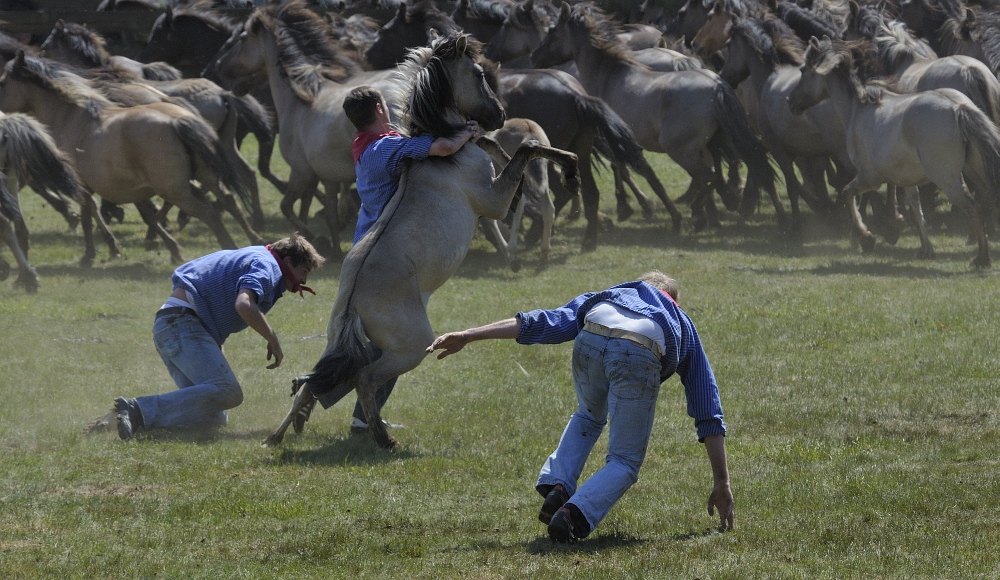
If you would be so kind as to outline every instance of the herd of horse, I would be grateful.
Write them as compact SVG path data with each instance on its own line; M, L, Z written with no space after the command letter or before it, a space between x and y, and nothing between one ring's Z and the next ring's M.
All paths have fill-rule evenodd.
M378 444L393 447L372 397L378 385L417 366L433 336L426 314L427 300L457 269L479 227L516 268L520 218L528 214L545 262L554 216L568 204L586 220L582 249L596 249L602 227L595 167L613 171L618 220L632 216L631 196L647 220L657 211L633 176L643 177L680 231L684 218L676 203L687 203L696 229L720 224L716 194L726 209L748 216L758 209L764 190L772 203L779 229L794 232L801 224L800 199L816 214L847 217L865 252L875 247L866 208L887 217L884 238L894 244L906 222L920 235L919 257L933 257L923 211L940 192L969 219L975 267L990 267L989 234L994 231L1000 192L1000 41L1000 19L987 9L952 0L890 0L871 5L849 0L689 0L672 18L648 0L624 22L589 2L552 4L547 0L458 0L450 15L431 0L394 3L386 21L328 10L324 17L299 0L258 6L246 19L232 19L208 0L197 0L165 10L136 60L110 55L101 36L78 24L59 21L43 44L32 48L0 34L0 57L5 63L0 85L0 137L0 232L15 253L23 287L37 290L37 278L27 261L28 235L16 196L27 183L74 225L82 222L86 248L81 264L93 262L95 221L113 256L122 251L109 226L116 205L97 206L93 194L110 204L134 204L149 227L147 241L160 237L177 263L182 252L166 226L170 207L206 223L223 248L236 247L220 216L227 210L255 245L263 220L255 172L238 151L242 137L253 132L259 144L257 170L281 192L282 215L326 255L344 259L337 299L328 328L328 348L269 442L274 444L317 393L357 391ZM337 236L349 219L354 129L341 108L348 91L364 83L381 89L402 132L446 135L471 118L491 133L447 160L427 160L407 168L398 192L371 233L343 255ZM691 180L681 196L670 196L644 156L644 151L666 153ZM269 166L276 142L291 171L286 182L275 176ZM312 201L321 203L325 232L308 223ZM779 172L786 186L790 217L776 187ZM510 213L515 216L505 237L496 223Z

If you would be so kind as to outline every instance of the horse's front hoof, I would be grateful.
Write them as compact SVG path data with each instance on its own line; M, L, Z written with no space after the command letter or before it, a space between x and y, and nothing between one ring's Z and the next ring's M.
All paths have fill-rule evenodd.
M866 253L870 252L874 249L876 242L876 238L872 234L868 233L861 237L860 244L862 251Z
M283 433L279 433L275 432L277 433L273 433L261 443L261 447L272 447L277 446L281 444L283 439Z
M618 221L621 222L627 221L634 213L633 208L629 204L625 203L619 203L616 208L617 218Z
M385 432L384 435L377 430L373 430L373 435L376 443L380 448L392 451L399 449L399 442L391 435Z
M37 293L39 286L39 280L33 271L33 272L21 274L14 282L14 286L22 288L27 293L32 294Z
M983 269L990 269L992 265L990 257L985 257L981 255L977 255L971 262L971 266L976 269L982 270Z
M93 266L94 256L90 255L84 255L79 261L79 266L85 268L89 268Z
M925 260L929 260L935 258L935 253L933 248L923 248L918 250L916 255L917 259Z

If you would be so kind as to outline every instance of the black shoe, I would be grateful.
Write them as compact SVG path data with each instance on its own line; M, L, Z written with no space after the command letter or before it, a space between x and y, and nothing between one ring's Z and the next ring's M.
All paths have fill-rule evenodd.
M144 427L144 424L141 412L135 398L128 399L123 397L117 397L114 402L114 406L117 413L117 425L119 437L125 441L132 439L135 434Z
M564 487L560 484L555 484L546 496L538 515L540 521L545 524L549 524L556 511L564 505L568 501L569 497Z
M548 527L548 533L551 541L561 543L574 543L576 539L571 514L568 508L564 507L560 507L552 517Z

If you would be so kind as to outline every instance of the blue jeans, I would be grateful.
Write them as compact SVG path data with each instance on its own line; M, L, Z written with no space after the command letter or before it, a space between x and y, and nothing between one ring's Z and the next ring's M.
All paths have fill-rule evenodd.
M153 327L154 344L179 390L163 394L136 398L146 428L165 428L172 427L189 428L227 425L227 410L238 406L243 400L242 390L221 349L196 316L180 314L157 317Z
M644 460L653 423L660 382L660 362L650 350L623 339L608 338L582 331L575 340L573 359L573 377L579 408L571 417L562 435L557 448L548 458L542 468L537 483L540 488L562 483L570 497L568 502L576 506L586 518L592 530L601 522L615 503L638 480L638 472ZM605 465L578 488L578 481L588 457L609 419L610 421L608 448Z

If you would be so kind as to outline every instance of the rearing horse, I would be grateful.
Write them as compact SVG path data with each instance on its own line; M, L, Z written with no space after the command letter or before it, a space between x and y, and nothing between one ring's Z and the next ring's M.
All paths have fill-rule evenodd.
M383 424L373 396L379 385L418 366L435 336L425 310L430 295L457 270L468 250L480 216L501 220L506 214L528 162L541 156L560 164L573 187L578 187L576 155L529 141L520 146L497 177L489 155L480 147L468 144L451 157L429 159L411 164L402 177L398 190L371 231L348 252L342 268L339 291L328 326L326 351L295 397L289 414L264 444L278 444L297 412L321 393L324 404L330 404L355 389L377 444L384 448L398 445ZM452 35L434 41L431 46L413 50L399 69L396 88L401 94L388 102L404 102L406 108L395 115L411 134L452 135L468 118L477 120L485 130L499 129L506 113L487 83L466 35ZM376 355L369 342L382 352Z

